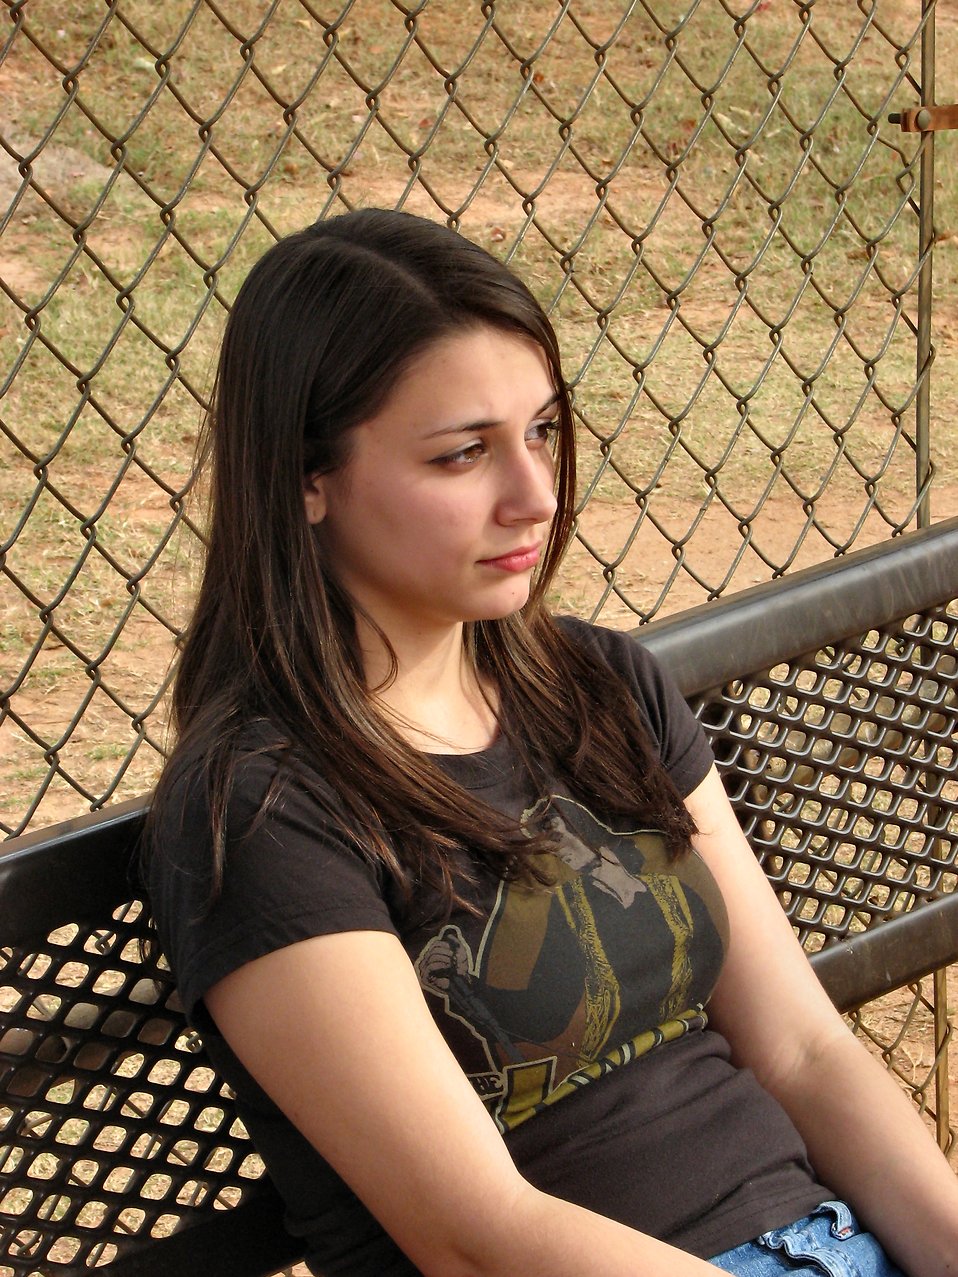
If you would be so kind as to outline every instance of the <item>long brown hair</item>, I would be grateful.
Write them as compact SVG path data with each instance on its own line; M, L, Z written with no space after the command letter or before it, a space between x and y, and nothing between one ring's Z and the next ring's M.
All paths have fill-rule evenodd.
M158 811L166 800L172 776L203 778L211 817L214 898L222 877L227 809L251 720L265 720L276 735L280 782L308 786L361 854L385 868L408 900L422 885L458 902L463 848L499 876L536 875L535 858L551 841L529 836L449 777L437 761L410 746L377 710L365 683L358 653L355 607L338 582L304 510L303 475L331 471L348 462L352 429L375 414L415 356L440 338L483 324L532 338L545 352L559 399L556 485L558 508L527 605L512 617L467 625L466 639L477 668L498 690L501 723L535 784L562 777L575 793L611 812L645 816L664 832L674 855L686 849L693 823L651 749L637 713L615 678L566 637L543 606L574 521L575 432L554 329L530 290L490 254L443 226L405 213L368 209L320 222L279 242L257 263L240 290L228 319L202 449L211 474L207 559L195 611L182 646L173 699L174 752L154 799Z

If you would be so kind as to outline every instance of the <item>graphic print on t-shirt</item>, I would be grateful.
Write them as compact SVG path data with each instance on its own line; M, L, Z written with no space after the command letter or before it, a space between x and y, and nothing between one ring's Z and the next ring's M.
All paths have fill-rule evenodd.
M574 799L554 794L522 812L522 828L549 831L556 840L546 889L501 881L489 919L446 926L420 949L416 964L422 986L441 1000L443 1014L467 1028L476 1046L470 1078L504 1130L512 1128L549 1103L671 1038L705 1025L703 1006L721 960L721 943L700 891L707 873L697 855L670 863L661 833L643 828L612 830Z

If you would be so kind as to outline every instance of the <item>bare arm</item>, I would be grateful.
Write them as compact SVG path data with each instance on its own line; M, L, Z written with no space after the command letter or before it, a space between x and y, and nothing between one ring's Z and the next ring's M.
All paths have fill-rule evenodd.
M879 1237L892 1257L913 1277L936 1277L958 1273L958 1181L907 1098L882 1066L856 1041L823 992L744 836L714 769L687 801L700 832L695 845L718 881L730 913L731 938L728 958L709 1009L712 1023L729 1038L736 1064L750 1067L786 1110L805 1141L819 1178L853 1206L862 1223Z
M395 937L380 932L348 932L300 942L248 964L217 984L206 997L208 1008L238 1057L284 1112L354 1190L410 1259L429 1277L617 1277L630 1272L649 1277L715 1277L717 1268L624 1226L535 1190L519 1175L496 1128L434 1024L409 959Z

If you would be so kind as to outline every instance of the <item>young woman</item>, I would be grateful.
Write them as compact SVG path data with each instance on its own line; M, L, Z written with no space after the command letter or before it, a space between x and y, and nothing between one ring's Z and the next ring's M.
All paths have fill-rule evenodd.
M786 1272L931 1277L958 1273L958 1189L953 1175L899 1089L849 1034L820 989L736 823L697 725L669 681L632 638L549 614L543 602L573 524L574 431L553 329L529 291L487 253L440 226L405 214L368 210L322 222L275 245L251 272L229 317L209 424L212 505L206 570L175 684L177 744L155 799L148 877L159 933L191 1018L228 1081L317 1274L557 1277L691 1277L721 1268L746 1275Z

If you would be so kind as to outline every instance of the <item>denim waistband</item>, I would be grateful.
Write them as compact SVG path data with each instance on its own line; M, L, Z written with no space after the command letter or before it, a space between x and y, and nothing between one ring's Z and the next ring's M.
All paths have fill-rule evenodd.
M899 1268L893 1264L873 1235L862 1229L849 1206L844 1201L826 1201L807 1217L765 1233L755 1239L713 1257L709 1263L736 1277L834 1277L906 1277Z

